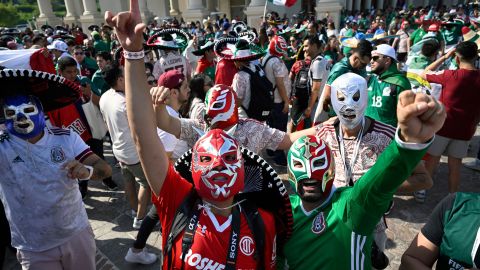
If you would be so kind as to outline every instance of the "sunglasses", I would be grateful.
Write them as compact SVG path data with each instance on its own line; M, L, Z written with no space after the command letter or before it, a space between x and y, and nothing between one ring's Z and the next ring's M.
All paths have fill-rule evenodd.
M83 52L76 52L73 54L78 55L82 55L85 53Z
M149 85L154 85L156 82L156 80L149 80L147 81Z
M376 62L380 59L383 59L383 57L379 56L374 56L373 55L372 60Z

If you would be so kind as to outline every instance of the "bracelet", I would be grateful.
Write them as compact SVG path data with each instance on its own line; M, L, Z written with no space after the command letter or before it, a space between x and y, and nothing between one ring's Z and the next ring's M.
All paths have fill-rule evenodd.
M136 60L143 59L145 57L145 53L144 50L136 52L131 52L124 50L123 49L123 53L124 59L132 60Z
M79 179L80 180L90 180L91 176L92 177L94 169L93 167L88 165L84 165L84 166L89 172L89 176L85 178Z

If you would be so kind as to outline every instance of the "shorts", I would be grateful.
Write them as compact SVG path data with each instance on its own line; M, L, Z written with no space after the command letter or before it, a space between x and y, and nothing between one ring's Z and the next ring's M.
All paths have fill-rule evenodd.
M434 140L427 151L429 155L438 157L439 156L446 156L460 159L467 156L469 141L462 140L452 139L437 135L436 134Z
M75 234L66 242L59 246L46 250L47 251L36 252L21 250L17 250L17 258L23 269L54 270L70 269L73 270L95 270L96 266L95 260L96 248L93 231L90 226Z
M149 186L143 171L141 164L139 163L132 165L128 165L121 162L120 161L121 173L124 179L124 181L129 182L135 181L140 185L145 188Z

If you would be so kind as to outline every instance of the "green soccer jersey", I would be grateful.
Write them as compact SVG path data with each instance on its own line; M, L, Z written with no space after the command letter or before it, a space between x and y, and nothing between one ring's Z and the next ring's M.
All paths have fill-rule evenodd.
M343 58L333 66L329 74L327 81L327 85L331 85L335 79L342 75L346 73L351 72L355 73L365 78L367 77L367 74L365 69L355 69L350 65L348 56Z
M294 220L293 234L284 247L284 256L290 269L331 269L342 270L371 269L371 246L375 227L386 210L398 186L408 177L423 155L426 150L410 150L403 148L393 141L378 158L376 164L365 174L359 179L353 187L344 187L333 191L329 199L320 207L308 213L304 209L298 195L290 195ZM283 269L283 258L279 261L277 269Z
M373 74L370 77L368 83L368 95L369 103L365 113L365 115L382 122L396 127L397 125L396 109L398 97L401 92L408 89L412 89L410 83L406 77L398 71L395 64L393 64L388 69L388 70L379 75Z

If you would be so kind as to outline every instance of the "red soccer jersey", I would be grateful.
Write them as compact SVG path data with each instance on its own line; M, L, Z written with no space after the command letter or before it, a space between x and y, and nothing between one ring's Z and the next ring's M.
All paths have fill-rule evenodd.
M231 216L227 217L216 215L206 209L201 212L192 247L185 257L184 269L224 269L227 256L227 251L230 239L231 228L230 224L231 220ZM191 190L192 184L180 177L170 164L169 169L160 193L159 197L153 196L152 200L156 207L162 224L163 235L169 235L175 213ZM252 232L250 230L244 215L242 213L241 218L240 232L236 265L236 269L256 269L256 262L253 256L256 249ZM260 210L261 215L265 226L265 236L264 259L265 265L262 269L275 269L275 258L276 260L275 243L276 239L274 218L270 213ZM172 248L172 269L181 269L181 248L183 232L176 239ZM167 269L167 258L164 259L163 269ZM167 237L162 238L164 248L166 244Z
M223 84L229 86L231 86L235 75L238 71L233 61L229 61L224 59L221 59L217 64L216 68L215 77L215 84Z
M86 142L93 137L92 136L87 125L89 124L83 119L78 110L75 104L71 104L64 107L47 113L48 116L52 125L60 128L69 129L77 133L82 139L85 143Z
M427 74L427 81L440 84L442 85L442 90L440 100L445 106L447 117L443 126L437 133L438 135L453 139L462 140L470 140L475 133L476 127L480 120L480 108L477 103L480 99L480 70L473 70L459 69L457 70L447 70L433 74Z

